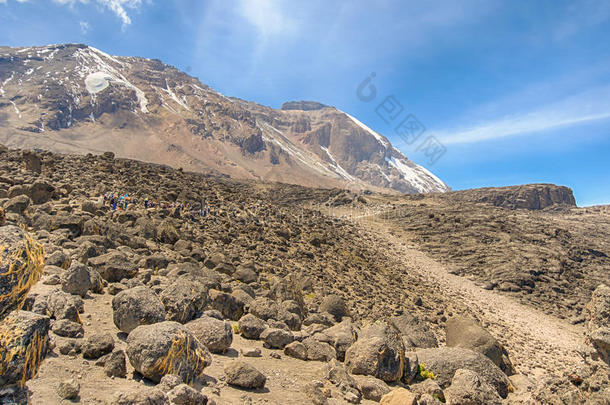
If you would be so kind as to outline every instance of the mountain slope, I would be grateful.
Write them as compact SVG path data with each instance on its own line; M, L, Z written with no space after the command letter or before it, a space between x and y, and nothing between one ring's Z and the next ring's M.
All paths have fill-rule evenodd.
M157 60L112 56L87 45L69 44L27 48L0 47L0 141L12 147L48 149L61 152L94 153L113 151L119 156L169 165L195 171L216 171L240 178L262 179L314 186L331 186L354 188L391 189L406 193L447 191L448 187L432 173L410 161L384 137L370 129L353 117L334 108L313 102L289 102L278 110L242 100L228 98L180 71Z

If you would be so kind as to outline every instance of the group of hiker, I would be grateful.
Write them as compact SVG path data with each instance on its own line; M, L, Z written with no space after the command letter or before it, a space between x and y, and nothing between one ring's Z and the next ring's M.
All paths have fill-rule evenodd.
M210 204L202 200L201 204L196 204L176 202L158 202L145 197L143 200L131 196L126 193L121 194L113 193L107 193L100 196L98 200L101 205L108 206L114 211L119 210L126 210L131 206L142 206L146 209L160 208L165 209L175 209L182 211L190 212L200 216L207 217L211 212Z

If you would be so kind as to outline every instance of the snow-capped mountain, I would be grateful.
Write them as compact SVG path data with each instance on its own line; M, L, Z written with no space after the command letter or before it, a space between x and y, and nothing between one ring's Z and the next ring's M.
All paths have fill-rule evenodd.
M112 56L87 45L68 44L26 48L0 47L0 142L12 147L45 149L62 152L97 153L112 151L118 156L165 164L195 171L216 171L240 178L271 180L314 186L333 186L355 188L385 188L407 193L448 191L448 187L428 170L410 161L385 138L348 114L317 102L289 102L277 109L222 95L190 76L157 60Z

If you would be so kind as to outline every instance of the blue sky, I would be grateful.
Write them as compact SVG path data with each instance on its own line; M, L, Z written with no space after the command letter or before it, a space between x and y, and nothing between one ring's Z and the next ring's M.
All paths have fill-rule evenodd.
M542 182L562 184L573 187L579 206L610 202L610 2L602 0L430 1L396 0L367 1L197 0L0 0L0 44L12 46L26 46L70 42L87 43L112 54L157 58L186 71L225 94L276 107L289 100L318 100L349 113L385 135L412 160L429 168L454 189ZM408 146L394 131L396 120L386 124L375 109L387 96L394 96L406 113L414 114L427 130L418 141ZM418 142L434 135L448 150L438 161L430 165ZM376 98L368 103L357 97L356 89L372 72Z

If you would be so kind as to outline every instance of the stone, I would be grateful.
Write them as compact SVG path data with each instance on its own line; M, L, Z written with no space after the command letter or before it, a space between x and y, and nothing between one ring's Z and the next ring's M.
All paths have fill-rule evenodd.
M238 324L238 328L242 337L249 339L259 339L261 334L267 327L264 321L251 314L246 314L239 319Z
M410 314L406 313L399 316L391 317L390 322L399 332L402 337L405 348L407 350L414 348L429 348L438 347L438 343L434 335L425 322L421 322L418 318Z
M32 202L30 198L26 195L20 195L9 199L9 200L4 203L3 208L6 213L12 213L20 215L23 215L26 209L30 206Z
M476 373L484 381L493 386L501 397L505 399L508 394L509 381L506 375L488 358L480 353L468 349L443 347L441 348L418 349L417 354L420 364L425 364L426 369L436 375L436 382L443 388L448 387L455 373L459 369L467 369Z
M382 396L380 401L380 405L417 405L417 401L415 395L406 389L404 388L397 388Z
M97 270L103 279L109 282L118 282L126 278L134 278L138 271L137 265L132 262L126 254L116 251L110 251L108 253L89 259L89 264Z
M167 374L162 377L158 385L157 386L158 389L166 393L173 389L174 388L182 384L183 384L183 382L182 378L176 375L171 374Z
M349 402L359 402L361 398L361 394L358 388L358 385L353 376L349 374L344 366L335 359L331 359L322 369L322 372L325 378L336 386L344 395L344 399L349 400Z
M167 393L167 395L172 405L206 405L208 401L207 397L198 391L185 384L180 384Z
M589 302L586 306L584 310L586 322L586 339L597 351L599 355L606 363L610 364L610 287L604 284L600 284L594 291Z
M62 290L65 292L85 297L87 293L93 286L88 268L82 264L74 264L61 275Z
M8 313L22 306L30 288L42 277L44 266L44 252L42 246L36 242L26 233L18 227L12 225L0 226L0 321L4 318Z
M60 398L68 400L72 400L78 398L80 391L80 384L73 379L63 381L58 385L57 392Z
M418 398L425 394L429 394L429 395L442 401L445 401L443 390L437 382L430 378L428 378L423 381L415 384L410 384L409 388Z
M84 335L84 331L83 326L79 323L75 322L65 319L61 319L54 322L51 330L57 335L62 337L73 338L82 338Z
M302 391L305 395L311 402L314 405L327 405L328 401L323 391L324 387L323 383L319 381L313 381L308 383L303 386Z
M288 356L302 360L307 360L307 349L303 343L296 341L284 346L284 353Z
M383 321L376 321L375 323L368 325L363 328L357 341L346 351L345 360L346 367L351 374L371 375L384 381L389 382L395 382L400 380L403 376L405 364L405 354L402 340L396 329Z
M113 320L118 329L129 334L132 330L141 325L148 325L164 321L166 313L163 304L157 295L147 287L141 287L128 289L117 294L112 300Z
M82 348L83 357L86 359L97 359L111 352L114 348L114 341L113 337L111 333L98 333L92 335L87 338Z
M49 341L48 334L50 319L46 316L20 310L12 312L0 322L0 387L17 383L23 384L36 375L39 367L46 355L49 348Z
M197 340L187 328L177 322L165 321L156 324L139 326L130 333L127 339L127 356L134 369L153 382L159 382L164 375L173 374L180 376L185 383L191 382L202 374L204 369L212 363L212 357L208 349Z
M201 343L207 347L210 352L215 353L222 353L226 352L233 342L233 329L230 323L225 321L207 316L202 316L202 317L189 322L185 326Z
M377 402L381 400L382 396L390 392L389 386L383 381L372 376L354 375L353 377L357 383L358 389L361 392L364 399L371 400Z
M330 345L328 343L322 342L310 337L303 340L302 343L305 346L307 354L307 360L316 361L321 361L326 362L337 358L336 352L334 348Z
M460 316L455 316L446 321L446 347L459 347L469 349L480 353L491 359L505 374L509 375L514 374L514 369L511 362L508 358L508 354L501 344L487 331L479 324L475 320Z
M249 309L249 313L265 321L272 319L277 319L278 311L279 310L278 306L275 302L268 298L264 297L259 297L250 303Z
M228 384L248 389L252 389L263 388L266 382L266 377L251 365L240 360L236 360L226 364L224 368L224 372L226 376L226 380Z
M257 347L242 347L239 351L243 357L261 357L262 355L261 349Z
M337 324L326 329L322 332L314 335L316 339L330 344L335 348L337 359L344 362L346 350L356 341L356 331L351 319L346 317L344 320Z
M326 312L332 315L337 322L341 322L342 318L349 315L349 312L345 300L341 297L337 295L327 295L323 300L319 307L319 312Z
M274 328L266 328L260 335L260 339L264 341L264 346L268 348L277 349L282 349L288 344L294 341L294 336L290 331Z
M117 394L113 401L111 403L114 405L170 405L169 399L165 393L158 389L154 388L145 388L135 391L131 391Z
M104 369L105 374L110 377L126 378L127 369L126 368L126 360L125 353L122 349L118 349L113 351L107 358L105 362Z
M210 303L213 308L221 312L224 318L236 321L240 319L244 313L245 303L235 296L212 288L209 292Z
M465 369L458 369L453 376L451 384L444 392L448 404L457 405L502 405L502 400L496 391L494 387L484 381L473 371Z
M167 312L167 320L185 323L201 315L207 303L207 298L208 292L204 284L198 281L191 274L184 274L166 288L164 290L161 295L161 299Z

